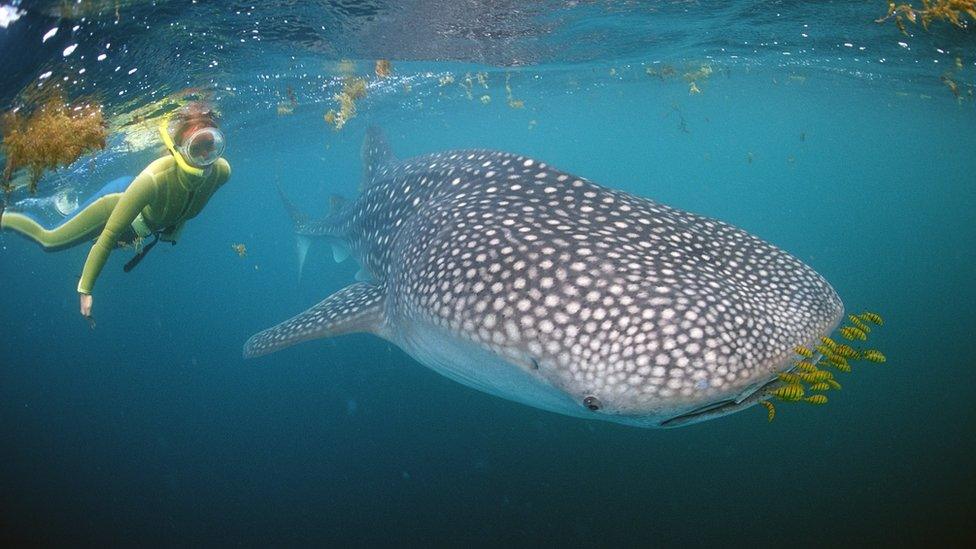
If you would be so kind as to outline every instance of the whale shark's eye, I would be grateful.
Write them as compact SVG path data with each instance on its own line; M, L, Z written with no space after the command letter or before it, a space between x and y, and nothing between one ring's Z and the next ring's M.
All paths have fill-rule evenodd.
M594 396L588 396L584 398L583 403L589 410L593 411L597 411L601 408L601 404L598 398Z

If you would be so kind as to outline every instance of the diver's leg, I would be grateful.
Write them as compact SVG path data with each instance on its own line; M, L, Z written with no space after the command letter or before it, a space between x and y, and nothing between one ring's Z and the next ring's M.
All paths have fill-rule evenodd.
M69 214L68 219L56 228L49 230L28 215L10 212L4 213L0 209L0 229L10 229L23 235L42 245L46 251L55 251L73 246L79 243L96 237L100 232L119 199L134 179L132 176L122 176L108 182L75 210Z
M53 251L68 248L95 237L99 234L110 216L122 193L114 193L99 197L84 208L79 210L63 223L57 227L49 230L27 215L16 212L5 212L0 219L0 228L16 232L42 245L46 251Z

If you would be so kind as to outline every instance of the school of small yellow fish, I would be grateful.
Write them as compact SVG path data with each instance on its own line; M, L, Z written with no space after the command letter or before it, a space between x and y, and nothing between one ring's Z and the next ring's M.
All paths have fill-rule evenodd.
M790 371L779 374L779 379L782 383L775 387L767 390L767 395L771 398L760 401L767 411L768 422L774 420L776 412L772 399L782 402L804 402L815 405L827 404L828 398L824 393L831 390L839 390L842 386L834 379L834 371L848 373L852 372L852 363L863 361L878 363L886 362L886 356L878 349L856 348L849 344L836 341L824 335L813 349L801 346L794 349L799 358L794 364L794 368ZM885 323L880 315L873 312L866 311L859 314L848 314L849 323L838 330L844 339L851 343L867 341L873 326L880 327Z

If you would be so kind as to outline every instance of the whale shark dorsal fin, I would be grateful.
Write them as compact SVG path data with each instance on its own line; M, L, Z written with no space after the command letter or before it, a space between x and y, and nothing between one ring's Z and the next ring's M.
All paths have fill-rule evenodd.
M340 290L302 313L273 327L252 336L244 345L244 358L251 358L271 353L311 339L326 338L356 332L378 333L384 322L384 312L385 290L378 285L362 282L357 282Z
M379 128L371 125L367 130L361 152L363 162L364 178L364 187L371 181L378 170L388 164L395 162L396 159L386 139L384 132Z
M292 220L296 227L298 227L308 223L308 216L301 212L297 206L291 201L285 193L277 177L275 177L274 184L280 199L288 214Z

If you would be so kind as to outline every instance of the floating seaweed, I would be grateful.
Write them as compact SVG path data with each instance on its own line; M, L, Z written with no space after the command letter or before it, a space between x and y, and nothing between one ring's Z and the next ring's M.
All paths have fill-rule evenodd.
M4 138L0 146L6 158L2 179L4 190L9 191L13 173L20 169L26 169L29 175L29 191L32 195L37 189L37 184L45 172L69 165L85 154L105 148L108 132L101 105L91 100L82 100L69 105L60 93L56 93L32 109L18 108L5 113L0 120Z
M955 81L950 74L946 73L940 77L941 82L948 88L955 98L959 99L960 95L959 86Z
M505 85L506 99L508 106L515 109L520 109L524 107L524 101L520 99L514 99L512 91L510 84L510 74L506 73Z
M375 62L375 66L374 71L377 77L381 78L385 78L389 77L392 73L392 65L390 61L384 59L380 59Z
M921 7L916 6L912 3L897 3L889 0L887 14L874 21L880 24L894 18L897 27L904 35L908 34L905 24L905 19L913 24L921 23L924 29L928 30L928 26L934 21L947 22L960 29L966 29L971 23L976 22L976 0L921 0Z
M678 122L677 127L681 132L686 133L691 133L687 126L687 122L684 116L680 107L677 103L672 103L672 110L664 116L670 117L671 113L677 113L678 118Z
M645 73L649 76L657 77L661 80L666 80L674 77L677 73L676 69L670 65L667 64L659 66L649 66L645 68Z
M289 85L285 89L286 101L278 103L277 108L277 113L279 116L283 116L292 114L298 102L293 88Z
M794 351L800 358L791 370L778 374L778 384L774 384L765 390L765 395L770 398L759 401L767 410L770 422L776 413L770 399L786 402L804 402L816 405L822 405L828 403L828 397L822 393L841 389L841 385L827 367L847 374L852 371L851 362L862 360L877 363L885 363L886 357L877 349L857 349L844 343L840 343L827 336L822 336L819 344L813 349L803 346L796 347ZM849 324L840 327L839 332L847 339L866 340L871 331L869 324L881 326L884 320L876 313L866 311L856 315L848 315ZM847 335L854 335L853 339Z
M66 19L94 19L101 16L114 15L117 23L120 17L120 9L130 8L139 4L146 3L145 0L114 0L110 1L100 0L63 0L56 2L45 2L49 7L43 8L43 12L51 16Z
M693 95L702 93L697 83L707 80L712 75L713 71L710 65L704 64L695 69L684 74L684 78L689 85L689 93Z
M366 96L366 80L360 77L347 77L344 81L342 91L334 96L334 99L339 102L339 110L330 110L326 113L324 118L326 122L334 127L336 131L340 131L348 121L356 116L357 111L355 102Z
M707 64L702 64L697 69L688 72L684 74L685 80L689 82L696 81L707 80L712 75L713 71L712 67Z
M240 257L246 257L247 253L247 249L245 244L241 243L233 244L232 243L231 247L238 255Z
M354 75L357 69L356 64L353 60L343 59L337 62L335 66L335 72L336 72L342 75Z

